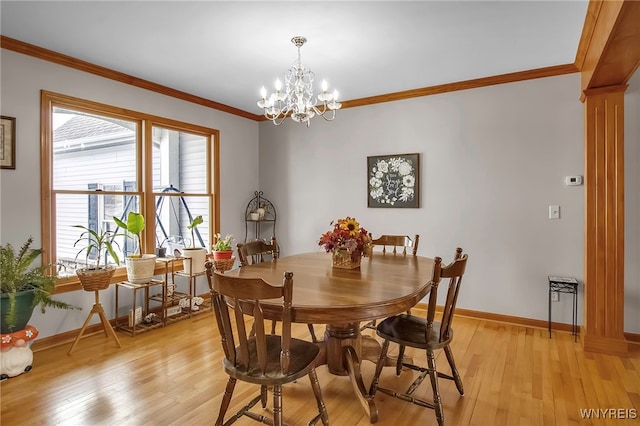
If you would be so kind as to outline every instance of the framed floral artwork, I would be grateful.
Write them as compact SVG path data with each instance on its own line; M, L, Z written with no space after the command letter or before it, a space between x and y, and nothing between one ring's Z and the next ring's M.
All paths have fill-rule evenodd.
M368 207L379 208L419 208L420 194L419 188L420 180L419 153L401 154L378 156L367 156L368 182Z
M12 117L1 116L0 125L0 169L15 169L15 139L16 135L15 126L16 119Z

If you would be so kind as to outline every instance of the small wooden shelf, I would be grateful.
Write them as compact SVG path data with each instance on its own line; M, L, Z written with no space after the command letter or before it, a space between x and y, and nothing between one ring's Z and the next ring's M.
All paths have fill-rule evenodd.
M193 299L197 297L196 290L196 277L204 276L207 272L201 272L192 274L185 270L175 271L175 262L183 259L178 257L169 257L156 260L165 264L165 271L162 279L153 279L146 283L133 283L126 281L116 283L115 307L116 313L116 329L129 333L133 338L138 333L149 331L210 310L211 305L206 301L199 305L197 310L192 310ZM120 289L126 289L132 291L131 309L136 309L138 299L137 295L140 290L144 291L142 299L142 315L143 321L134 325L129 325L128 315L123 318L118 318L118 311L120 307ZM170 296L167 287L169 283L175 284L175 277L187 278L188 291L174 291ZM179 312L168 316L168 310L180 305L180 300L188 300L188 307L182 307ZM149 323L145 323L143 318L153 311L157 316ZM157 287L161 290L150 295L150 289ZM152 301L156 306L150 307Z

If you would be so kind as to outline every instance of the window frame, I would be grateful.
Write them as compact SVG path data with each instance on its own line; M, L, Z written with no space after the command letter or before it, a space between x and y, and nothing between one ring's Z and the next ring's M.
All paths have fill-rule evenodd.
M113 106L48 91L41 90L41 115L40 119L41 141L40 157L41 181L41 231L43 252L42 257L43 264L53 264L57 258L56 247L56 195L61 194L94 194L109 195L113 191L69 190L65 189L57 190L53 189L53 136L52 119L54 107L64 108L136 122L139 129L136 134L136 169L137 191L124 193L140 197L141 213L145 216L146 226L142 236L142 252L153 253L155 246L155 199L163 193L153 191L152 138L152 130L154 126L198 135L206 138L206 193L181 193L182 196L207 197L209 202L209 236L218 233L220 228L220 169L219 130ZM83 289L76 275L57 279L56 286L56 293ZM112 283L126 279L126 269L121 264L112 278ZM163 266L159 263L156 267L156 273L163 273ZM122 195L123 191L112 194Z

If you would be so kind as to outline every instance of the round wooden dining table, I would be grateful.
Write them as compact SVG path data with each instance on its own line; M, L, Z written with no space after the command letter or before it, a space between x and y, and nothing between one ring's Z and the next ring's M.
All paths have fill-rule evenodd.
M273 285L282 283L285 271L293 272L292 321L297 323L326 324L323 342L318 342L322 349L318 365L326 364L332 374L349 376L356 396L372 424L378 420L378 412L373 399L365 388L360 372L360 361L365 359L376 363L381 345L374 339L360 334L360 323L393 315L407 311L429 293L433 267L433 259L420 256L375 252L369 257L362 258L361 266L356 269L343 269L332 267L331 256L323 251L282 257L270 262L259 263L228 271L224 275L243 277L260 278ZM278 320L281 313L281 304L275 303L263 306L265 318Z

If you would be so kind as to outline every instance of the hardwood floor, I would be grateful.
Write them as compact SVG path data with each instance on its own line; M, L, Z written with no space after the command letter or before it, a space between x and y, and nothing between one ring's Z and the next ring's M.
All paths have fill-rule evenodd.
M101 333L83 338L72 355L66 355L71 343L34 353L33 371L1 382L1 421L2 426L23 425L195 425L214 424L227 377L222 368L219 338L212 314L204 314L132 338L118 332L123 348L119 349ZM555 332L550 340L546 330L461 317L457 317L453 325L456 333L452 347L465 389L465 396L459 396L453 382L441 379L440 386L446 425L509 425L640 425L640 350L636 344L627 358L583 352L581 343L575 343L569 333ZM325 365L317 369L331 425L370 425L353 396L347 377L330 376ZM436 425L434 412L379 393L375 397L379 412L378 426ZM311 418L316 409L310 388L305 378L284 389L284 416L290 425L301 425ZM405 370L398 379L391 368L382 373L381 383L388 387L408 384L415 373ZM230 410L243 406L254 393L255 387L238 382ZM581 418L580 409L616 409L615 415L637 418L610 418L613 412L607 411L607 419L586 420ZM366 362L363 366L363 374L367 387L373 374L373 364ZM309 338L306 324L294 327L294 334L300 338ZM437 361L440 370L448 371L446 360L440 350ZM417 392L430 398L430 386L427 379ZM425 354L407 349L407 354L424 361ZM255 424L244 417L236 425Z

